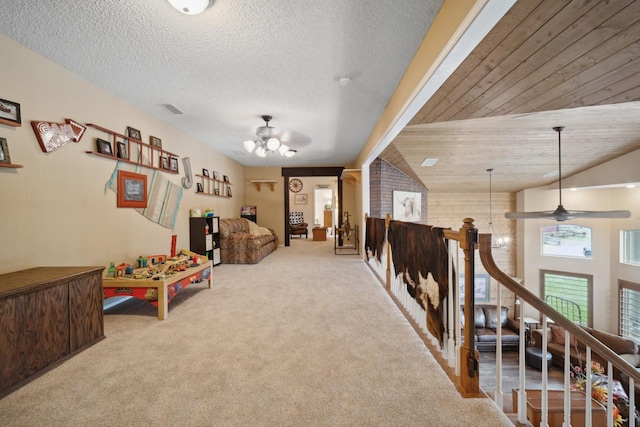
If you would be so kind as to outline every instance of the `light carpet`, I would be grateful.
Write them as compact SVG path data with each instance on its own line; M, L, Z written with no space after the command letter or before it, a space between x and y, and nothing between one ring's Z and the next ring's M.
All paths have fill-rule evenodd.
M198 284L190 286L171 303L166 321L157 321L155 308L134 308L127 314L105 315L105 339L0 401L0 426L513 426L490 399L463 399L361 258L354 255L334 255L333 240L318 243L308 239L292 239L291 247L281 247L256 265L223 265L213 269L214 289Z

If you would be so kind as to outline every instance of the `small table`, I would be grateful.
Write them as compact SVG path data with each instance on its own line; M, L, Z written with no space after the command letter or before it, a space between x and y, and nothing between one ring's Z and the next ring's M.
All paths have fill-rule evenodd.
M192 283L199 282L203 280L207 280L209 290L212 286L212 280L211 276L212 262L209 260L197 266L188 268L184 271L167 276L163 279L156 280L152 279L114 278L104 277L102 282L103 288L104 298L108 298L118 296L130 296L139 299L145 300L158 307L158 320L165 320L168 316L168 304L173 298L178 293Z
M326 227L315 227L312 229L313 237L313 241L326 241Z
M540 324L540 321L534 318L530 317L524 317L523 321L528 329L528 330L537 329L539 324ZM526 344L529 345L533 344L531 338L531 334L529 331L527 335L526 338Z

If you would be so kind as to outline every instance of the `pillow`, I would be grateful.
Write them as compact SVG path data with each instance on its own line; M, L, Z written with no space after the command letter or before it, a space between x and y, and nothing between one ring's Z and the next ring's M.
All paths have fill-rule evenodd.
M268 229L263 227L258 226L257 224L252 221L247 220L249 224L249 233L255 236L259 236L270 235L271 233L272 232Z
M626 361L636 368L640 367L640 354L620 354L619 356Z
M551 342L561 345L565 345L565 330L559 326L551 325L550 326L552 337ZM574 336L570 336L570 345L571 347L575 346L577 341Z

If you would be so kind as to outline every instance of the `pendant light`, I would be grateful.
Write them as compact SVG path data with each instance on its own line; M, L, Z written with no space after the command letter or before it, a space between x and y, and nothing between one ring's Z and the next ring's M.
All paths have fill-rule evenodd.
M488 230L491 235L492 243L492 248L499 249L505 249L509 242L509 237L501 237L495 234L492 221L492 174L493 168L490 168L485 171L489 172L489 215Z

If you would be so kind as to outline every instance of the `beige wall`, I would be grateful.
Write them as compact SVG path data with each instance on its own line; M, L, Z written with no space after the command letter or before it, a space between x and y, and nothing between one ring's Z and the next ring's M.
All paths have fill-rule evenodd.
M213 208L218 216L238 217L245 198L245 167L118 98L0 35L0 93L1 97L21 104L22 127L15 128L0 124L0 137L7 138L12 162L25 166L21 169L0 168L0 234L3 243L0 247L0 273L47 265L106 265L110 262L131 262L141 254L169 253L172 233L178 235L177 248L189 248L188 217L190 208ZM133 210L116 207L116 194L104 188L116 165L115 161L88 155L85 151L94 150L96 137L106 137L102 132L89 128L80 143L71 143L50 153L43 153L30 126L30 120L63 122L66 117L83 124L92 123L123 133L128 125L140 129L145 141L150 134L162 139L164 148L179 155L191 159L192 170L197 173L204 167L228 175L233 185L233 199L196 195L195 186L184 191L175 230L170 230L152 222ZM163 174L172 182L180 186L182 175L182 163L180 159L181 175Z
M255 167L253 168L247 168L245 180L243 184L246 196L246 205L253 205L257 206L257 222L259 226L270 228L275 230L279 237L279 245L283 245L285 233L284 226L284 179L282 176L282 169L279 167ZM261 184L261 188L258 192L258 187L250 180L275 180L274 191L271 190L270 184Z

